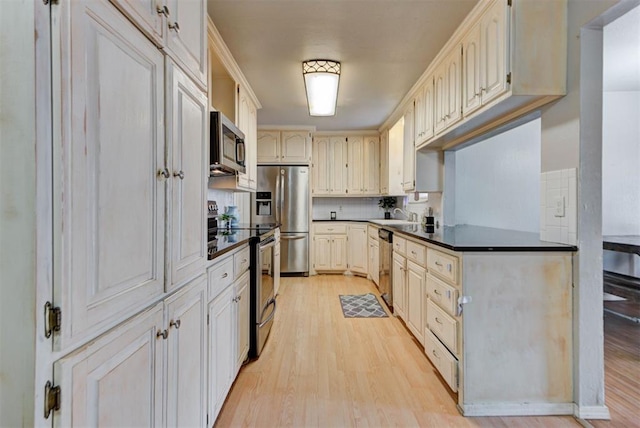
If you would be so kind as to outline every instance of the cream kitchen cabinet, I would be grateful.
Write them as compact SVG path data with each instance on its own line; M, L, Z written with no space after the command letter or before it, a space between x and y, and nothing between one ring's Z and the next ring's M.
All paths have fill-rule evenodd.
M258 148L257 143L257 112L254 104L243 87L238 86L238 108L237 121L239 129L245 134L245 155L246 153L245 165L246 173L237 173L237 190L255 191L257 188L257 152Z
M304 164L308 165L311 161L312 154L311 133L309 130L293 130L289 131L267 130L260 130L258 138L258 163L263 164Z
M377 285L379 285L379 243L378 232L379 228L370 224L368 226L368 252L369 256L368 261L368 275L371 280Z
M203 275L167 299L142 312L109 332L54 363L54 380L64 394L63 408L54 413L53 426L204 426L206 418L206 389L204 384L206 377L206 321L204 309L205 279Z
M187 1L175 0L166 0L167 12L167 37L166 47L171 57L181 65L190 77L196 81L201 88L206 90L208 78L207 25L207 5L205 0L191 0Z
M363 170L363 193L370 195L380 195L380 138L377 136L366 136L364 137Z
M404 136L404 119L401 119L393 126L388 130L383 130L380 135L380 191L382 195L404 195L403 186Z
M419 90L414 101L414 138L416 147L419 146L431 138L434 134L434 80L433 75L427 78L425 83L421 90Z
M415 187L415 150L414 129L413 118L414 120L413 103L404 114L403 148L403 172L402 187L404 191L413 191Z
M426 272L425 268L417 264L410 260L407 260L406 279L406 325L420 343L424 345L424 331L426 310L425 303L425 294Z
M312 196L345 195L348 191L347 187L348 179L348 145L347 138L342 136L315 136L313 144L312 181Z
M207 88L207 70L206 21L207 17L206 0L192 0L188 1L168 0L161 1L149 0L111 0L137 27L159 47L166 49L172 59L181 65L189 76L196 81L201 90Z
M347 193L351 195L357 195L364 194L364 167L363 163L364 153L364 137L360 136L347 136L348 144L348 166Z
M462 48L458 45L454 45L451 50L436 69L434 76L434 109L435 113L434 126L434 133L437 134L450 127L462 119L462 58Z
M176 288L204 272L205 249L205 165L207 117L206 98L196 85L168 59L160 51L108 1L62 2L52 9L52 31L62 43L52 45L52 67L56 69L55 94L68 94L55 101L60 104L60 123L55 130L67 129L54 137L56 174L53 179L53 223L56 231L53 247L57 253L52 304L60 309L62 328L54 337L54 350L64 353L97 336L162 298L163 293ZM117 72L108 64L117 64Z
M348 267L347 245L348 227L348 223L320 222L313 225L314 234L313 238L314 252L314 260L313 264L316 271L346 271Z
M235 379L242 364L248 355L249 345L250 272L247 259L249 251L248 246L244 246L239 249L215 262L208 270L208 300L208 365L208 412L210 425L214 422Z
M508 19L509 9L500 0L494 0L477 23L470 29L463 41L463 75L464 79L463 96L463 114L467 116L482 106L487 104L507 91L508 86L507 79L507 68L508 52L505 45L508 39Z
M367 223L350 223L348 226L348 270L352 272L366 275L368 270L368 259L367 244L368 242Z
M386 129L381 132L380 137L380 193L383 195L389 195L389 182L390 184L389 175L390 168L389 155L389 131L390 130Z
M171 268L167 291L173 290L205 270L206 252L205 216L204 203L206 199L206 176L208 171L206 146L209 115L207 98L180 68L174 65L171 61L167 61L166 79L167 127L168 144L170 148L170 157L166 163L170 176L168 180L168 193L170 197L170 216L171 224L168 247L171 253L170 264Z

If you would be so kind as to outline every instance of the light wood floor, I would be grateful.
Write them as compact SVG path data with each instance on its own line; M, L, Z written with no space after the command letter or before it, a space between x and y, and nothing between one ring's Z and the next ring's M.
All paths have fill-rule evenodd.
M372 283L362 278L351 278L338 275L326 275L307 278L282 278L275 322L261 358L243 367L216 422L216 427L328 427L361 426L382 427L395 426L446 427L570 427L581 426L571 417L465 418L460 415L451 394L412 337L396 318L345 319L342 314L338 294L360 294L377 291Z
M588 421L598 428L623 428L640 427L640 324L628 320L614 315L605 313L604 320L605 397L605 403L609 409L611 416L611 421Z

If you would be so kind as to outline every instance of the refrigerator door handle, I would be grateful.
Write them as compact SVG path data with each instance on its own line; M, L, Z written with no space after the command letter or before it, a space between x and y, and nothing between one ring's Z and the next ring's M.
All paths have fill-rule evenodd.
M275 196L275 217L276 223L280 224L279 208L280 194L280 184L281 178L279 172L276 177Z
M278 176L280 180L280 200L279 198L280 210L279 215L280 219L279 222L283 221L282 220L282 212L284 205L284 192L285 170L281 168L279 176L278 174Z
M307 236L305 235L291 236L281 235L280 238L282 240L296 240L303 239Z

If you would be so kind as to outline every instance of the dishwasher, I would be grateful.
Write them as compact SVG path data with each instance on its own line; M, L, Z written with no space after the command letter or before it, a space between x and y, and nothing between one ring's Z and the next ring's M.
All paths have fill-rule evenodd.
M390 311L393 313L392 279L392 249L393 233L385 229L381 228L378 230L379 246L379 289L382 298L388 306Z

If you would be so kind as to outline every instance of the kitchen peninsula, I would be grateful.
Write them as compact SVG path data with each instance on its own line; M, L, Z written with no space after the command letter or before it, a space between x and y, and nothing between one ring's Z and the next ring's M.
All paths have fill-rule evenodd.
M572 353L572 257L578 247L541 241L536 233L466 225L446 227L433 234L424 232L420 224L406 224L375 225L393 232L393 253L392 272L394 312L423 346L426 354L451 390L457 393L458 408L465 416L573 414ZM353 221L321 221L314 224L337 230L350 224L363 225L363 220ZM351 241L349 254L355 252ZM370 225L381 222L372 220Z

